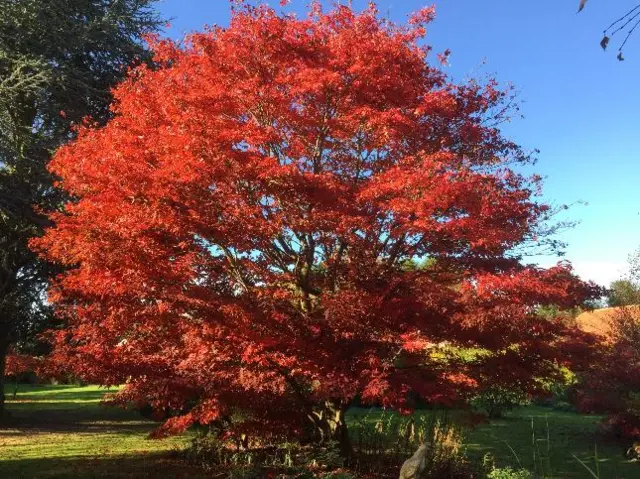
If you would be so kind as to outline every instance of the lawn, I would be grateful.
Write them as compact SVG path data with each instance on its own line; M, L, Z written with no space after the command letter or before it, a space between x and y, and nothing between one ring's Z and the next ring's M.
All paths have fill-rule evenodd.
M499 467L525 468L542 478L549 479L590 478L591 474L574 456L576 456L594 471L596 471L595 452L597 447L598 466L601 479L634 479L640 477L640 464L627 461L624 456L624 446L616 442L608 441L598 433L598 427L603 417L592 415L583 415L572 412L563 412L544 407L531 406L520 408L498 419L465 431L465 448L469 458L480 463L486 454L490 453ZM390 419L387 414L379 410L370 410L362 408L353 408L349 414L351 422L363 420L375 422L383 415ZM450 421L455 422L460 413L453 411L446 414ZM442 415L442 412L425 412L415 414L429 415L434 414Z
M485 453L491 453L497 458L500 465L521 466L542 475L559 479L570 478L585 478L592 477L589 472L573 455L577 457L595 471L595 456L597 447L598 464L601 479L631 479L640 477L640 465L626 460L624 456L624 447L618 443L605 440L598 432L598 426L602 418L598 416L582 415L576 413L556 411L549 408L531 406L521 408L507 415L504 419L496 420L470 431L468 437L468 452L471 457L481 458Z
M189 437L172 438L167 440L148 440L147 436L157 423L143 419L137 412L106 406L99 404L106 391L95 386L37 386L21 386L14 401L12 387L7 388L9 419L0 429L0 478L41 478L114 477L129 478L165 476L170 477L195 477L195 472L183 466L174 452L188 443Z
M175 452L188 444L189 436L160 440L148 440L147 435L157 424L142 418L137 412L102 406L100 402L106 391L94 386L21 386L15 401L11 398L13 388L8 388L10 420L0 431L0 478L34 478L117 477L121 478L158 477L204 477L199 470L185 466ZM524 407L509 414L504 418L467 431L466 450L471 459L480 460L487 453L494 455L499 466L525 467L549 478L589 478L591 474L573 457L573 453L595 470L594 452L597 446L601 479L640 478L640 465L625 461L621 444L607 442L596 433L601 418L539 407ZM380 410L354 409L349 412L349 419L374 421L381 416Z

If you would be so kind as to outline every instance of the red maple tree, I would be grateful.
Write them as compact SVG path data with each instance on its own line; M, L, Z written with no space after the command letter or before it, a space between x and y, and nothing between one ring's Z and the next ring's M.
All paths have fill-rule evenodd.
M6 358L6 362L4 374L7 376L17 376L21 374L32 372L36 371L40 365L41 361L37 357L16 353L10 350Z
M429 57L430 49L421 44L434 9L423 9L402 26L379 18L374 5L360 13L341 5L325 13L316 2L307 18L282 15L267 7L237 6L229 26L191 35L185 45L155 41L157 69L137 68L115 92L114 117L105 128L83 126L74 142L58 151L50 167L74 201L52 216L56 226L33 244L49 259L69 267L52 285L51 298L69 328L56 334L56 356L75 372L103 384L127 384L119 398L174 412L159 433L179 432L193 423L225 422L230 434L303 433L316 440L338 439L348 451L345 411L354 398L409 412L416 397L433 402L456 402L487 383L509 384L534 392L539 379L555 373L566 331L560 321L539 318L534 309L541 304L576 305L592 292L564 264L546 270L522 264L518 248L536 241L551 209L537 200L538 178L525 178L510 168L530 159L516 144L504 138L497 126L510 115L510 94L492 81L454 84Z

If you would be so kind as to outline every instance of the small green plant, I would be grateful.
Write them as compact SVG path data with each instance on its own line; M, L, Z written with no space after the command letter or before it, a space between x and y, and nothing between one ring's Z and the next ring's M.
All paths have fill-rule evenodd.
M533 478L531 472L525 469L519 464L519 468L515 469L511 467L497 467L495 458L491 453L487 453L483 458L482 463L482 469L486 478L487 479L526 479ZM519 463L519 459L512 448L512 451Z
M514 469L510 467L504 468L496 468L491 471L486 475L487 479L531 479L534 477L532 473L525 469Z

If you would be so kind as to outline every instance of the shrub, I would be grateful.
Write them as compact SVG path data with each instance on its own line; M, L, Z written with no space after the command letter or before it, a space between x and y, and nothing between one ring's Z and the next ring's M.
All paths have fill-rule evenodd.
M267 444L261 447L255 446L246 447L242 446L242 441L227 439L211 434L202 434L194 439L185 453L188 462L205 470L216 471L224 470L229 472L230 477L239 478L266 477L267 473L282 474L286 477L309 477L346 478L350 476L340 476L340 469L344 461L340 454L340 450L337 443L331 442L323 446L304 446L298 443L292 443L282 440L274 439L271 444ZM323 473L330 474L325 476L317 476ZM317 475L304 475L313 472Z
M608 415L603 425L605 431L617 437L635 440L640 439L640 306L618 308L611 316L611 332L607 340L602 342L598 355L588 369L582 373L579 383L573 392L572 399L581 412L603 413Z
M572 394L575 389L578 380L575 373L565 367L558 368L559 377L552 380L546 380L542 381L542 385L545 395L535 399L535 404L542 406L551 408L558 411L569 412L576 412L576 407L571 401Z
M483 458L482 464L485 478L488 479L529 479L534 477L531 472L523 468L518 469L514 469L511 467L496 467L495 457L491 453L487 453Z
M426 479L465 478L480 477L467 459L463 447L463 436L461 428L451 423L447 415L436 412L403 418L395 414L370 412L351 419L350 426L353 451L347 468L336 441L323 445L304 445L274 438L271 444L265 444L260 447L250 442L248 448L228 438L205 432L195 439L186 453L187 462L210 471L227 471L233 478L267 477L267 474L277 474L273 477L319 477L327 479L347 479L359 477L397 478L400 467L421 445L426 444L426 470L422 478Z
M528 396L519 391L501 386L495 386L486 389L481 392L472 399L471 403L474 408L484 411L491 418L497 418L502 417L504 413L513 409L519 406L529 404Z
M640 438L640 418L636 415L630 412L623 411L615 413L609 414L602 424L602 430L607 434L612 436L616 439L630 439Z

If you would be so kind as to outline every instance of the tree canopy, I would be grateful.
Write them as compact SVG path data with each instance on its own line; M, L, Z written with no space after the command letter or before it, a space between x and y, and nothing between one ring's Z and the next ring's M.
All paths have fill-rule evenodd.
M454 402L489 384L509 384L533 393L540 386L536 378L553 376L575 338L559 319L537 315L538 305L574 306L592 295L593 287L577 280L566 263L547 269L524 265L518 251L531 242L541 242L550 208L536 199L540 178L520 176L510 166L529 162L528 154L501 134L499 126L510 114L510 94L493 81L454 83L439 68L446 54L436 57L421 43L434 9L421 9L404 26L379 18L374 4L360 14L343 5L324 12L316 1L307 18L279 14L265 6L236 6L230 26L192 35L183 46L164 40L153 46L159 69L139 67L114 92L113 118L103 127L83 126L72 143L60 149L50 165L62 188L75 199L50 218L56 225L33 244L45 258L67 267L52 286L51 299L69 327L56 335L56 358L87 379L105 384L127 384L118 397L175 413L158 433L179 432L193 423L224 423L228 434L296 434L316 440L338 439L348 449L344 412L354 397L410 412L416 395L429 402Z
M608 306L613 307L636 305L640 303L640 288L634 281L626 279L623 279L612 282L609 288L607 296L608 298Z
M160 23L150 7L154 0L123 0L115 2L104 0L0 0L0 417L3 409L2 393L5 359L8 346L20 339L31 338L48 312L44 299L47 275L46 266L27 246L29 238L39 235L48 223L41 210L56 209L63 196L53 188L53 179L45 167L53 151L72 137L72 125L78 124L89 114L96 122L104 122L109 115L110 90L124 75L131 62L144 60L147 55L141 40L144 35L155 30Z

